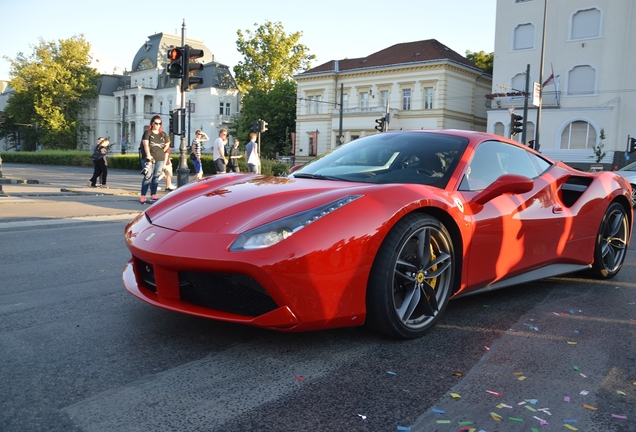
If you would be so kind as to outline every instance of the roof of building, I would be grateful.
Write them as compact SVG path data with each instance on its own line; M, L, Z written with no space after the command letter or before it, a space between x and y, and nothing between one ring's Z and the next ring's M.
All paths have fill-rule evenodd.
M396 44L365 57L350 59L332 60L310 69L298 75L300 77L307 74L311 74L337 71L342 72L363 69L383 67L413 63L420 63L444 60L449 60L466 66L472 68L479 69L474 63L438 41L433 39L419 41Z

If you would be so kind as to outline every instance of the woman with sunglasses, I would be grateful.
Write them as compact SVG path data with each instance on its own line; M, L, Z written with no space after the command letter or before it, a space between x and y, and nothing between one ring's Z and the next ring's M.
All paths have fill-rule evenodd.
M159 180L165 160L165 155L170 145L170 138L162 129L162 121L160 115L154 115L151 120L149 129L144 132L142 139L142 168L147 161L153 163L153 170L152 175L149 180L145 175L142 181L141 189L140 204L146 204L146 195L149 188L151 193L150 202L154 202L157 198L156 194Z

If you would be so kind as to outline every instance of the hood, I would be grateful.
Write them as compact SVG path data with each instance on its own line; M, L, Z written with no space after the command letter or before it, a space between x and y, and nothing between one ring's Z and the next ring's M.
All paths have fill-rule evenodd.
M230 174L211 177L185 186L166 196L146 210L146 214L153 225L177 231L237 234L277 219L307 210L351 194L362 194L373 186L356 183L321 180L263 176L249 174L235 175Z

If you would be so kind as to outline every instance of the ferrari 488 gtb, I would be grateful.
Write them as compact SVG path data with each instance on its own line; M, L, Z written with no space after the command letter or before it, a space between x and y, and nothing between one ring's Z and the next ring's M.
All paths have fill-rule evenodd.
M231 173L218 175L188 184L155 203L126 226L125 237L132 256L124 271L123 280L128 292L153 305L191 315L285 331L301 331L367 324L381 332L400 338L418 338L440 318L451 298L587 269L596 278L611 278L619 272L624 261L632 227L631 188L626 180L611 172L587 173L553 162L533 150L499 136L476 132L452 130L448 131L405 131L381 133L355 140L321 156L286 177Z

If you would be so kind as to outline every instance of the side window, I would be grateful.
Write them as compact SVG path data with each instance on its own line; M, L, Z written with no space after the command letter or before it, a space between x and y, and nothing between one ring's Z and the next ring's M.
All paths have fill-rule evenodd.
M513 145L495 141L488 141L479 145L475 152L463 179L460 185L460 190L471 191L475 191L482 190L492 183L500 176L506 174L513 174L522 175L531 178L536 178L539 174L550 166L547 162L533 155L524 149ZM540 159L540 161L533 161L533 159ZM544 168L540 172L538 167Z

